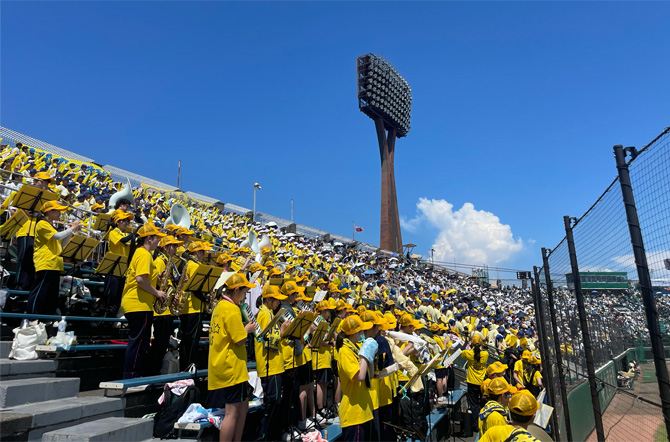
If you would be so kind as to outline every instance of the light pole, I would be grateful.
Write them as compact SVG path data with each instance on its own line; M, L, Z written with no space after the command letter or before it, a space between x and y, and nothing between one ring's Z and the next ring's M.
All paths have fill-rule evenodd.
M432 270L434 270L434 249L432 249L430 250L431 254L431 258Z
M261 188L260 184L257 181L255 184L254 182L253 201L253 221L255 221L256 207L256 192L257 188L259 191Z

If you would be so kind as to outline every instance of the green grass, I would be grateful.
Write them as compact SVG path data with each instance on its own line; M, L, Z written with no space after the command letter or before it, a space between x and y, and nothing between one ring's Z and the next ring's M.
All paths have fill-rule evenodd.
M655 434L654 438L654 442L666 442L668 441L668 437L666 429L665 423L662 423L658 428Z

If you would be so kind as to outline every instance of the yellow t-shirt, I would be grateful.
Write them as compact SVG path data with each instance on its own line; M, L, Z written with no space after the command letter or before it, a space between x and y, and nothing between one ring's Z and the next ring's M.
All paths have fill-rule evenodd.
M461 354L462 358L467 361L467 383L470 383L474 385L481 385L486 374L486 363L488 359L488 352L483 350L480 353L480 357L479 361L474 361L474 350L464 350Z
M129 246L120 242L126 235L126 234L117 227L112 230L109 235L108 239L109 251L113 253L121 255L125 257L129 256Z
M124 313L134 312L153 311L153 305L156 298L150 293L139 287L135 276L142 275L147 276L151 284L155 287L158 276L151 253L143 247L136 249L126 275L126 280L122 296L121 308Z
M37 217L32 217L28 216L28 220L20 227L16 234L17 239L18 238L26 236L35 236L35 227L37 223Z
M62 250L61 242L52 237L57 233L51 224L44 220L37 222L35 233L34 254L33 258L36 271L51 270L63 271L63 261L62 257L58 256Z
M193 293L185 292L184 295L190 295L188 301L185 305L182 314L199 313L203 310L203 305L199 298L196 297ZM199 263L193 260L189 260L187 264L187 268L188 282L184 286L188 286L189 282L192 281L193 277L196 273Z
M276 324L270 332L266 336L266 342L259 342L256 340L254 344L257 371L260 378L268 376L267 372L268 364L267 355L269 346L269 376L285 372L282 354L279 350L280 334L279 324ZM259 310L257 317L257 321L261 329L265 329L274 316L268 307L262 305Z
M359 359L357 353L352 349L358 349L358 347L346 338L345 343L339 350L338 369L341 384L342 394L342 399L338 411L341 427L345 427L362 424L373 419L373 408L372 399L369 391L364 382L359 382L353 378L359 370Z
M527 431L522 428L518 428L511 425L496 425L488 429L479 440L479 442L501 442L507 440L512 433L517 429L517 433L527 435L528 438L522 440L531 440L538 441Z
M225 298L217 304L212 314L209 335L210 346L208 364L208 390L214 390L236 385L249 379L246 363L247 358L246 345L236 345L247 337L247 333L244 327L240 308Z

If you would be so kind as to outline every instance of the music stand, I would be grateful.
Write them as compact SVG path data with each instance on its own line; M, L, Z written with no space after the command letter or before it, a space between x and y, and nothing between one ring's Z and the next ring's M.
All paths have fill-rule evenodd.
M28 217L24 211L25 210L17 210L0 228L0 235L4 240L8 240L12 238L18 231L28 219Z
M184 290L186 291L210 293L215 287L217 281L223 272L223 268L200 264L196 270L195 274L190 278Z
M98 231L106 230L106 227L111 219L111 216L108 214L102 214L102 213L97 215L96 219L91 228L93 230L100 230Z
M313 322L315 318L315 314L312 312L304 311L299 314L296 317L291 323L287 329L281 334L281 339L294 339L301 340Z
M85 261L100 242L93 238L81 235L74 235L63 249L60 254L61 257L75 261Z
M315 294L316 294L317 288L316 286L308 286L306 287L305 288L305 296L308 298L314 298Z
M281 287L285 282L291 281L295 281L295 279L293 278L270 278L270 284L273 285Z
M314 332L312 332L312 337L309 343L312 348L319 348L321 345L324 339L323 339L327 333L329 324L325 321L321 321Z
M128 266L127 257L119 254L115 254L111 252L107 252L104 256L102 260L98 265L94 273L113 276L119 277L123 277L127 270Z
M274 316L268 324L262 331L260 335L261 339L265 339L265 337L274 327L283 316L286 311L286 309L285 308L281 308Z
M26 184L22 186L12 201L12 205L18 208L24 209L30 212L40 209L43 204L49 201L53 201L58 199L58 194L45 189Z
M334 319L328 332L324 340L328 341L332 341L332 340L337 332L339 325L341 321L341 317L340 319L339 317Z

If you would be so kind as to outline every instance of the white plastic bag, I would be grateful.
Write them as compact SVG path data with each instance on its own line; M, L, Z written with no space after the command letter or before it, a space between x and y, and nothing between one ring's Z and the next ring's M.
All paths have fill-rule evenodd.
M15 335L9 357L10 359L23 360L28 360L39 359L35 349L37 345L46 344L47 336L44 324L38 322L38 324L26 327L27 328L15 328L13 331Z
M73 331L66 332L62 331L58 331L56 336L49 339L48 344L57 346L62 347L65 351L70 350L71 346L76 343L76 337Z

